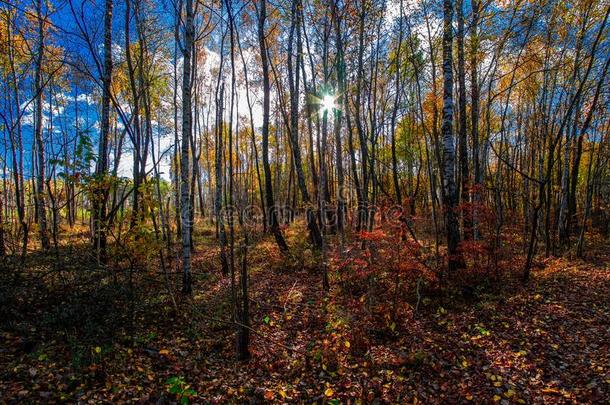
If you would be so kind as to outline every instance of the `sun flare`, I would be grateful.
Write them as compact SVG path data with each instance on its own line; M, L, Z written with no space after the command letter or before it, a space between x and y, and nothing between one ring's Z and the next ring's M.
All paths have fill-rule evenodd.
M332 111L336 108L335 99L333 95L327 94L322 99L320 105L321 112L327 112Z

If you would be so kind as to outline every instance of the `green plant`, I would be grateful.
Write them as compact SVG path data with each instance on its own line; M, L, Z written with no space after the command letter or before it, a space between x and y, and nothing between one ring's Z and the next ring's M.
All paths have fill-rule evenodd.
M168 379L166 383L169 387L167 389L169 393L176 395L179 400L181 404L186 405L190 403L190 399L197 396L197 392L190 387L186 382L182 376L173 376Z

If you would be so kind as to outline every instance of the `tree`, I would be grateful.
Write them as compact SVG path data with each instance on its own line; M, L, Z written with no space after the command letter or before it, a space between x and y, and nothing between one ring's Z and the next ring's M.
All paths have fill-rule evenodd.
M452 61L453 29L452 25L453 17L453 0L444 0L443 5L443 116L442 124L443 144L443 183L444 193L443 198L445 214L445 224L447 235L448 265L450 272L463 266L458 252L459 238L459 229L456 210L457 206L457 196L454 171L455 165L455 156L453 138L453 72Z
M102 85L102 110L98 151L94 192L92 194L93 199L91 216L93 227L93 245L97 252L98 260L104 263L107 259L106 252L107 241L106 236L107 219L106 206L109 194L108 163L110 124L110 108L113 64L112 55L112 30L113 0L105 0L104 25L104 55Z
M469 201L469 172L468 155L467 132L466 92L465 71L464 38L464 19L463 0L458 0L456 5L457 11L457 28L458 65L459 123L458 127L459 131L458 143L459 145L459 161L461 185L460 190L460 202L466 205ZM463 234L465 239L468 239L472 230L470 214L463 210Z
M195 42L195 34L194 19L195 15L192 0L185 0L185 19L184 38L182 47L183 63L182 92L182 117L181 162L180 172L181 174L181 197L180 204L181 208L182 242L182 255L183 273L182 292L189 295L192 291L191 278L191 217L189 169L189 147L191 142L192 130L192 107L191 103L192 87L192 55Z
M267 218L269 222L269 227L281 251L288 251L288 247L279 227L276 205L273 196L273 190L270 165L269 160L269 127L270 105L270 88L269 67L265 31L265 24L267 16L266 5L266 0L260 0L260 4L257 5L258 19L258 39L262 71L263 93L263 112L262 135L262 148L263 166L265 177L265 194L267 214Z
M40 237L42 247L46 252L50 247L47 229L46 206L46 198L45 185L46 181L45 174L46 165L45 152L45 144L43 141L43 133L42 122L43 124L42 110L44 90L42 79L43 63L45 51L44 38L44 24L45 18L42 13L42 0L36 0L37 28L38 36L37 55L35 61L35 79L34 90L36 94L35 109L35 136L37 152L36 202L36 209L39 222Z
M295 30L298 44L301 40L300 27L300 19L297 13L301 6L298 0L292 0L291 13L291 24L288 45L288 78L290 93L290 137L292 154L297 174L297 180L303 202L306 206L306 215L310 238L315 247L319 250L322 246L322 238L311 203L305 180L298 136L298 123L299 99L298 95L299 91L299 77L300 53L297 53L296 61L293 65L293 48Z

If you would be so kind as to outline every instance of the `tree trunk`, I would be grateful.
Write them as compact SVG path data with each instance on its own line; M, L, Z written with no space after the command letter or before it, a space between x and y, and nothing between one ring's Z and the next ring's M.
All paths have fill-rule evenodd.
M102 83L103 87L102 102L101 130L100 134L98 159L96 169L96 179L98 183L93 198L92 208L93 240L93 245L97 252L98 261L105 263L107 259L106 254L106 229L107 225L106 220L106 205L109 192L108 177L108 151L110 127L110 107L112 72L113 67L112 54L112 22L113 0L105 0L104 35L104 65Z
M299 78L300 53L297 53L296 61L293 65L293 44L295 30L297 37L297 41L300 45L301 38L300 31L300 19L296 11L301 7L299 0L293 0L291 14L291 26L288 43L288 77L290 93L290 137L292 153L297 176L297 180L303 202L306 206L307 224L309 230L311 241L317 250L322 247L322 237L315 216L305 181L305 177L302 165L302 160L298 136Z
M463 267L463 263L458 254L459 236L459 228L456 213L457 201L455 177L455 157L453 137L453 89L452 52L453 34L452 30L453 8L452 0L444 0L444 21L443 44L443 118L442 126L443 142L443 168L444 206L446 222L448 257L448 266L450 271Z
M337 67L337 81L338 87L336 96L334 95L337 105L334 111L335 158L336 162L337 178L337 210L336 214L337 224L337 230L343 238L345 216L345 185L342 152L342 142L341 138L342 116L343 109L342 102L342 95L345 91L345 64L343 50L343 42L341 30L341 19L338 13L337 6L337 2L333 0L333 12L335 31L335 37L337 52L336 61Z
M34 90L36 94L35 115L35 136L37 157L36 196L36 210L38 218L41 245L44 251L48 251L50 247L49 239L47 230L45 178L46 163L45 156L45 148L42 131L42 105L44 92L42 82L42 67L44 55L44 18L42 14L42 0L37 0L36 5L36 9L38 25L38 42L37 53L35 61L35 84Z
M262 142L263 167L265 175L265 192L267 215L269 222L269 227L274 236L279 249L283 252L288 251L288 247L280 230L277 213L277 208L273 196L271 172L269 161L269 127L270 105L270 84L268 58L265 35L266 7L266 0L261 0L259 7L258 26L258 36L262 68L263 90L263 109Z
M182 53L183 57L182 105L182 120L181 165L181 195L182 249L183 275L182 292L186 294L190 294L192 290L191 281L191 243L190 239L191 235L190 211L189 172L189 151L192 128L192 114L191 97L192 93L191 62L192 53L194 48L194 21L193 0L185 0L186 17L185 30Z
M475 189L473 195L472 226L474 239L479 239L480 233L478 226L478 206L481 200L481 192L482 180L479 156L479 99L478 66L478 44L479 40L478 33L478 27L480 8L480 4L479 0L473 0L472 5L472 21L470 38L471 90L471 132L473 156L473 170Z
M457 33L458 57L459 112L459 159L461 186L460 189L460 202L465 206L469 201L469 173L467 143L467 123L466 100L465 68L464 65L464 23L463 0L458 0L457 7L457 15L458 29ZM462 209L463 217L463 234L465 239L469 239L472 231L472 222L468 210Z

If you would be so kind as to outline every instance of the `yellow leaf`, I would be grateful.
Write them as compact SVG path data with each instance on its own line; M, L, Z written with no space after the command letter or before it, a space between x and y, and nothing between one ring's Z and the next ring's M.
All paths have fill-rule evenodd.
M497 395L494 395L493 397L493 401L500 401L501 397Z
M499 381L497 381L493 383L494 387L499 387L503 384Z
M349 341L346 340L344 343L344 344L346 348L350 348L351 345Z
M469 364L467 360L463 360L462 362L462 366L465 368L468 367Z
M510 398L514 396L515 395L515 391L511 389L507 390L504 394L507 398Z
M473 400L473 396L471 394L467 394L469 395L466 395L466 399L469 401Z
M94 347L96 348L94 349L96 353L99 353L97 354L101 353L102 350L101 347L97 346L98 347Z
M168 355L169 353L170 352L166 349L161 349L160 351L159 349L159 354L162 355Z
M332 397L334 393L334 392L331 388L327 388L324 393L326 397Z
M278 391L280 395L283 399L285 399L287 395L285 391L282 389L281 389Z

